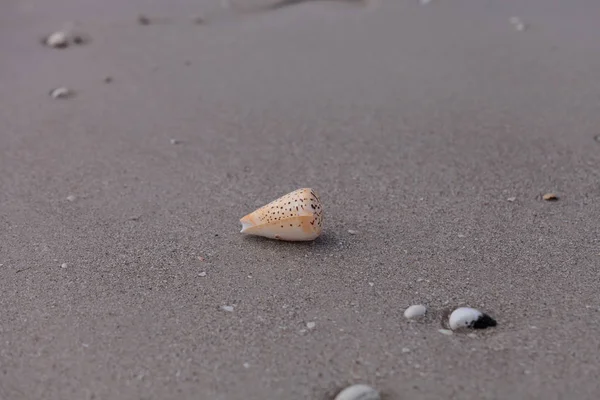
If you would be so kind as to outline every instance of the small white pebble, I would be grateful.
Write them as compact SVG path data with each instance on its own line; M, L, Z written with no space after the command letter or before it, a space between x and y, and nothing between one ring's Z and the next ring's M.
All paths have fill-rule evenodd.
M232 312L234 311L234 307L232 306L225 305L221 307L222 309L223 310L227 312Z
M247 369L250 367L250 364L246 362L244 364L243 362L243 367Z
M57 99L62 99L70 97L73 94L72 91L65 87L61 87L51 90L50 95L52 98Z
M427 310L425 306L420 304L418 305L412 305L407 308L404 313L405 318L412 319L421 317L425 315Z
M446 329L440 329L437 331L445 335L453 335L453 331Z
M309 329L314 329L316 327L316 323L311 321L306 323L306 327Z
M64 48L68 46L68 35L64 32L59 32L61 31L50 34L47 38L46 37L45 43L47 46L55 48Z
M75 201L76 200L76 196L74 195L70 195L66 197L67 200L71 202Z
M203 271L204 272L200 272L198 275L198 276L203 277L204 277L208 274L207 273Z
M477 338L477 335L474 333L469 333L467 336L471 338Z
M82 346L86 348L89 348L89 344L83 343L82 342Z
M348 230L348 233L352 235L354 235L358 234L358 231L354 230Z
M373 287L374 286L374 282L368 282L369 286Z
M246 276L251 279L253 276L251 275Z
M402 347L402 353L409 353L411 350L408 348L404 347L403 349Z
M507 201L512 202L516 201L516 197L511 197L507 198Z
M376 390L369 386L364 384L355 384L344 389L336 396L334 400L382 400L379 394Z
M65 269L69 266L68 265L67 263L63 263L61 266L61 268Z
M458 234L459 239L460 238L464 238L466 236L463 234Z

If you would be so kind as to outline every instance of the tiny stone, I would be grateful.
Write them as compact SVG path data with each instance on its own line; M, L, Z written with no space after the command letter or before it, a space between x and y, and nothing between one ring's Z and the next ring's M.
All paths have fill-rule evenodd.
M60 87L50 91L50 96L55 99L62 99L67 98L72 96L72 91L65 87Z
M352 235L354 235L358 234L358 231L354 230L348 230L348 233Z
M463 234L458 234L458 238L463 238L466 236Z
M437 331L445 335L453 335L453 331L446 329L440 329Z
M223 310L227 312L232 312L234 311L234 307L232 306L228 306L226 305L221 307L222 309Z
M111 83L113 80L114 79L110 76L108 76L104 78L104 82L107 83Z
M61 266L61 268L65 269L69 266L68 265L67 263L63 263Z
M558 198L556 194L552 193L548 193L543 195L543 200L550 201L554 201L558 200Z
M198 275L198 276L203 277L204 277L208 274L207 273L203 271L204 272L200 272Z
M246 362L244 364L243 362L243 367L247 369L250 367L250 364Z
M312 322L307 322L306 325L308 329L314 329L316 327L316 323L311 321Z
M372 282L368 282L369 286L373 287L374 285L374 283Z
M466 335L469 337L472 338L477 338L477 335L474 333L470 333Z
M516 197L510 197L506 199L508 200L506 201L513 202L516 200Z
M180 143L180 141L176 139L170 139L170 143L173 145L176 145Z
M47 37L45 40L45 44L50 47L63 49L64 48L68 47L68 37L66 33L62 32L55 32Z
M72 202L76 200L76 196L74 195L68 195L66 199L70 202Z
M425 315L427 310L425 306L423 305L412 305L406 309L404 313L405 318L409 319L413 319L421 317Z
M408 348L404 347L403 349L402 347L402 353L409 353L411 350Z

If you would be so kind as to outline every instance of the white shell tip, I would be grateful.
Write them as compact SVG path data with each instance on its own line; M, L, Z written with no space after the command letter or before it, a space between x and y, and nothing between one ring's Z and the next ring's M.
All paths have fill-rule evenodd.
M418 305L412 305L405 310L404 314L405 318L410 319L418 318L423 316L425 315L427 310L425 306L420 304Z
M380 394L376 390L369 386L364 384L355 384L344 389L336 396L334 400L381 400Z
M488 315L476 309L465 307L460 307L453 311L449 318L449 325L452 330L456 330L461 328L484 329L496 326L497 322Z

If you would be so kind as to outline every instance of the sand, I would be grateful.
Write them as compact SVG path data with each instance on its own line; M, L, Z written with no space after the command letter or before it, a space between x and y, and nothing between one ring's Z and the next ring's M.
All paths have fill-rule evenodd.
M597 399L600 395L600 201L600 157L598 100L600 91L600 2L590 0L550 1L435 0L431 2L380 0L365 5L315 1L268 10L269 0L232 1L257 11L238 12L215 1L11 0L0 3L0 400L17 399L290 399L331 400L335 392L352 383L366 383L380 389L385 399ZM241 236L239 218L264 203L302 186L318 190L325 206L325 234L312 244L286 243ZM472 335L439 333L444 315L458 305L479 308L497 319L498 326ZM41 46L40 39L68 22L90 36L88 43L59 50ZM430 312L424 320L408 321L402 314L410 304L426 304ZM48 91L63 86L75 91L74 97L53 100ZM528 28L519 32L509 21L516 15ZM559 201L543 201L542 194L556 193ZM150 19L148 26L137 23L140 13Z

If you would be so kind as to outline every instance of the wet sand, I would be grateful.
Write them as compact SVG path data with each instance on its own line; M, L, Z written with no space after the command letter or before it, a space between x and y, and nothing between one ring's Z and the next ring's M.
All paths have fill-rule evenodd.
M600 155L598 102L600 91L600 3L593 1L496 1L464 0L430 2L381 0L365 5L315 1L263 11L238 13L216 1L8 1L0 6L0 399L297 399L328 400L348 383L368 383L382 391L386 399L597 399L600 395L600 201ZM241 236L239 218L263 204L299 187L314 187L325 205L325 234L313 243L285 243ZM458 305L476 307L495 317L499 326L470 335L441 335L443 315ZM43 47L39 39L71 22L91 38L89 43L60 50ZM406 306L425 303L430 312L423 321L409 322L402 316ZM54 100L47 93L62 85L75 91L75 97ZM528 28L519 32L508 20L517 15ZM541 200L548 191L558 194L558 202ZM272 4L267 0L253 0L252 7ZM140 13L149 19L147 26L137 23Z

